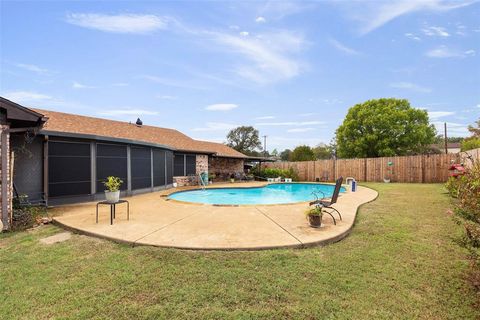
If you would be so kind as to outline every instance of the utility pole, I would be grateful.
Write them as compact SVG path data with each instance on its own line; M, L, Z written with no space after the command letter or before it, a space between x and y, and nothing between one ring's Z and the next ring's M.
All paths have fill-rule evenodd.
M447 130L447 124L448 123L444 122L444 141L445 153L448 154L448 147Z
M264 140L264 158L268 157L267 156L266 143L266 141L267 135L265 135L263 136Z

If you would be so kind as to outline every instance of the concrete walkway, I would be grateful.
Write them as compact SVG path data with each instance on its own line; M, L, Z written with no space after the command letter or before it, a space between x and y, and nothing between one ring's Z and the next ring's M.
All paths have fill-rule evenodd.
M343 220L334 225L330 215L324 214L322 222L322 227L318 229L310 228L304 213L308 208L308 203L291 204L227 207L196 204L189 204L166 200L165 194L178 190L172 190L146 194L126 198L130 203L130 220L126 221L126 208L122 205L118 207L114 225L109 224L109 206L100 206L99 223L95 224L95 203L59 207L49 211L55 215L54 222L68 229L81 233L136 245L148 245L188 249L219 250L254 250L287 247L303 247L315 245L321 245L340 240L348 235L353 225L357 210L361 204L374 200L377 196L377 191L364 187L359 187L357 192L341 194L336 207L342 214ZM240 184L215 185L215 187L248 187L265 185L263 183L244 183Z

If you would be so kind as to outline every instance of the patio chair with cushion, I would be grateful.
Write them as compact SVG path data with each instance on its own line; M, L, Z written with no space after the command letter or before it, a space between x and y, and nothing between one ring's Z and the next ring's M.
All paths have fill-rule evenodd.
M336 212L342 221L342 217L339 211L333 207L331 206L337 202L343 181L343 177L339 177L336 181L333 194L331 198L327 198L323 192L319 190L316 191L323 194L323 198L319 199L317 194L313 193L317 198L317 200L310 202L310 206L314 205L317 207L321 208L322 211L328 214L332 217L333 221L336 226L336 219L331 213ZM327 211L326 209L330 210L332 211Z

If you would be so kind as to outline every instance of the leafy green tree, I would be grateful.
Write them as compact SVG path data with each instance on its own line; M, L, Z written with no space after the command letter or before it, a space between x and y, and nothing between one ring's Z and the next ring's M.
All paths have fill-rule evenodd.
M286 149L280 153L280 157L282 161L289 161L291 156L292 151L290 149Z
M259 131L251 126L240 126L230 131L227 136L227 145L238 151L247 155L257 155L259 154L257 150L261 149L262 145L259 136Z
M313 151L309 146L303 145L301 146L297 146L293 151L290 157L290 161L308 161L315 160L315 155Z
M313 151L316 159L320 160L325 159L330 159L332 156L332 152L329 146L327 146L323 144L320 144L313 148Z
M344 121L336 131L337 154L342 158L392 156L422 153L435 141L436 131L433 125L429 124L429 119L426 111L411 107L407 99L384 98L370 100L350 108Z
M474 149L480 148L480 138L470 137L472 138L468 138L462 141L461 146L461 151L466 151Z
M472 135L469 137L463 140L461 144L461 151L466 151L478 148L480 148L480 119L475 122L476 126L476 127L470 125L468 128Z
M468 130L471 132L472 136L472 137L479 138L480 138L480 119L475 122L476 126L477 127L475 127L471 125L468 126Z
M278 156L278 151L276 148L274 149L273 150L270 154L271 156L276 157Z

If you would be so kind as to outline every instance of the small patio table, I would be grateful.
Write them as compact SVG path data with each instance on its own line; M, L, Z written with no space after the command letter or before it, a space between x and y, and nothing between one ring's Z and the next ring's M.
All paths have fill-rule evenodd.
M129 220L129 202L126 200L119 200L118 202L114 202L114 203L106 201L101 201L96 204L96 223L98 223L98 211L99 205L110 205L110 220L112 226L113 224L113 219L115 218L116 206L118 204L126 203L127 205L127 220Z

